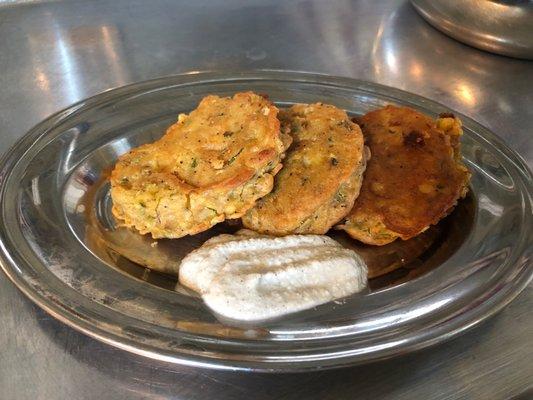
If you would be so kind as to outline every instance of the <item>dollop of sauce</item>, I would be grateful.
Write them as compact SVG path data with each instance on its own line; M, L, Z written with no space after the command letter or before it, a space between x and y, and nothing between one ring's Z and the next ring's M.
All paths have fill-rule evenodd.
M364 289L367 283L367 267L362 258L352 250L346 249L329 237L321 235L292 235L281 237L262 236L248 230L241 230L234 235L224 234L209 239L198 249L192 252L183 259L179 271L179 283L199 293L208 307L218 314L229 319L245 321L255 321L273 318L309 308L356 293Z

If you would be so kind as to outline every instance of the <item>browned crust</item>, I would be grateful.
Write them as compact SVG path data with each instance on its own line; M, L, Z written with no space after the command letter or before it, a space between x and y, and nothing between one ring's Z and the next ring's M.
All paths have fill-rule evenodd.
M238 218L254 205L256 200L272 190L273 176L279 169L286 146L280 133L280 124L277 117L278 109L268 100L251 92L236 93L232 98L208 96L203 99L197 108L188 115L180 115L178 121L167 129L166 133L160 140L134 149L119 159L111 175L111 194L114 202L113 213L124 225L135 228L142 233L150 233L155 237L166 237L173 238L200 232L227 218Z
M466 194L470 173L460 160L459 138L462 133L460 120L452 116L445 116L436 121L412 109L392 106L370 112L357 120L361 126L367 144L370 148L372 157L368 164L360 194L353 208L340 228L344 229L353 237L365 243L379 245L390 243L397 238L408 239L417 235L449 213L459 199Z
M293 233L308 234L323 234L346 215L351 208L360 188L365 164L363 137L359 127L349 119L346 112L330 105L317 103L308 105L299 104L281 112L282 130L287 129L293 138L293 144L288 150L283 169L276 177L274 190L259 201L243 218L244 226L259 232L277 235L284 235Z

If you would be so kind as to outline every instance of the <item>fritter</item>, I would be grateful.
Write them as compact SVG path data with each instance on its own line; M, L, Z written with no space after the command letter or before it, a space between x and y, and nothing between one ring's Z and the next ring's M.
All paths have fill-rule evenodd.
M279 113L283 131L287 131L293 137L293 142L284 161L284 167L276 177L273 191L256 203L255 207L246 213L242 220L245 227L263 233L278 235L285 235L293 233L306 234L323 234L348 213L358 195L366 162L362 133L358 125L352 122L344 111L330 105L318 103L310 105L299 104Z
M113 213L125 226L135 228L142 234L150 233L155 238L176 238L203 231L227 218L239 218L254 205L257 199L272 191L274 176L281 167L281 160L288 143L281 135L277 108L268 100L251 92L244 92L231 97L206 96L190 115L180 114L176 123L169 127L164 136L158 141L135 148L119 159L111 176L111 194L113 202Z
M360 194L347 218L339 228L344 229L354 238L368 244L383 245L391 242L398 238L406 240L419 234L451 212L458 200L467 194L470 173L461 161L459 139L462 134L461 121L451 114L444 114L436 121L412 109L388 106L381 109L370 112L357 120L362 130L372 155L366 170Z

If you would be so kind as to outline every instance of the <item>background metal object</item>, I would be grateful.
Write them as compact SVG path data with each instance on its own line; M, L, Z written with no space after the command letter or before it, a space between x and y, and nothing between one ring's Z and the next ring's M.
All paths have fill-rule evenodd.
M429 23L446 34L460 41L486 51L519 58L533 59L533 2L528 0L516 1L494 0L449 0L445 1L433 0L410 0L417 10Z
M198 69L283 68L349 76L391 85L437 100L470 116L500 135L532 165L533 149L531 142L533 89L531 81L532 63L490 55L460 44L429 27L405 1L385 1L335 2L305 1L280 4L276 1L235 2L231 1L190 2L140 1L35 3L0 7L0 143L4 151L32 126L56 110L108 88L158 76ZM0 275L0 386L3 399L55 399L228 398L341 398L397 399L430 398L506 399L525 394L531 385L533 349L531 345L533 293L530 287L504 311L475 330L444 345L390 361L336 371L292 376L271 376L197 370L151 361L96 342L52 319L24 298L4 277Z

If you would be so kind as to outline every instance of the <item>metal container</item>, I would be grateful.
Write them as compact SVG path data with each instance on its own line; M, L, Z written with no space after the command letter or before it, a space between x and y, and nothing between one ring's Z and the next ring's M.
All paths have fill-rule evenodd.
M483 50L513 57L529 59L533 59L533 1L527 0L505 1L473 0L450 0L446 1L424 0L410 0L413 5L423 18L436 28L448 35L462 42Z

